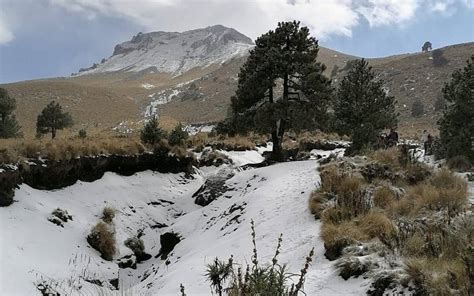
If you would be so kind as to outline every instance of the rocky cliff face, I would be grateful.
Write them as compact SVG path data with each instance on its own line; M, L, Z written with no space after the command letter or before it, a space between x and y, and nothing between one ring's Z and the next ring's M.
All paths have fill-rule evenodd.
M166 73L179 74L196 67L204 67L214 64L222 63L235 57L244 55L254 46L251 39L233 29L217 25L201 29L187 31L182 33L172 32L163 32L139 33L129 41L116 45L113 54L110 58L102 60L101 64L95 64L91 67L79 70L79 75L97 73L121 71L130 71L134 72L147 71L151 73L162 72Z

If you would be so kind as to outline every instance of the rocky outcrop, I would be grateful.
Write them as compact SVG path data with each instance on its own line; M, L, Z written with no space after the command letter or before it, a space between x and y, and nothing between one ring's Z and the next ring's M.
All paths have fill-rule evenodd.
M194 159L188 156L179 157L165 153L146 153L137 155L105 155L90 157L87 156L63 161L54 161L30 160L27 164L23 163L18 165L17 167L9 166L0 167L0 206L9 206L13 201L14 191L17 186L24 183L36 189L45 190L59 189L72 185L78 181L92 182L101 178L105 172L113 172L121 175L128 176L140 171L151 170L163 173L181 173L179 172L191 173Z

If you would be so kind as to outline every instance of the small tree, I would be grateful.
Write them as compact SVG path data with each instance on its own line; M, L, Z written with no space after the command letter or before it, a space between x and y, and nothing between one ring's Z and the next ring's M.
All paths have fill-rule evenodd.
M153 145L159 142L161 139L166 138L166 134L164 130L163 130L159 127L158 118L154 117L148 121L145 125L141 132L140 138L143 143Z
M448 158L459 155L465 155L473 164L474 160L474 95L473 91L474 87L474 54L463 69L457 70L452 74L452 80L444 86L443 90L444 98L448 103L445 109L443 116L438 122L440 130L440 141L444 151L446 152Z
M14 137L19 135L20 126L18 124L15 116L13 112L16 108L16 102L14 98L9 95L6 89L0 87L0 138L9 138Z
M87 131L84 129L80 129L78 133L78 137L81 139L85 139L87 136Z
M72 127L73 123L72 117L67 112L63 112L61 107L59 103L52 101L46 106L38 116L36 126L38 136L39 135L50 133L53 140L56 136L57 130L61 130L65 128Z
M432 50L432 46L431 42L427 41L423 44L422 48L422 52L427 52Z
M187 132L184 130L182 125L181 122L176 125L176 126L170 134L168 138L169 144L174 146L175 145L181 145L187 140L189 136Z
M348 73L343 79L337 92L334 108L337 129L342 133L347 134L352 137L352 144L351 151L355 152L359 151L366 146L373 144L376 140L379 133L385 128L393 127L397 125L397 119L398 115L395 110L395 102L394 97L387 95L383 88L383 81L375 79L375 75L367 61L363 59L354 62Z
M414 117L419 117L423 115L424 113L424 106L422 102L418 100L412 104L411 115Z

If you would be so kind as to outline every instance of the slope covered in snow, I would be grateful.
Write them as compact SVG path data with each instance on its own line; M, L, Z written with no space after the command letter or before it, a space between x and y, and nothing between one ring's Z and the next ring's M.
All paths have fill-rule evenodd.
M345 281L336 274L332 264L324 258L324 247L319 235L319 222L314 220L307 207L308 195L318 185L317 160L283 163L267 167L243 169L235 166L207 167L197 171L191 179L179 174L162 174L150 172L142 172L129 177L107 174L100 180L92 183L80 182L70 187L54 191L40 191L23 184L16 194L16 202L8 208L0 208L0 225L2 232L0 239L0 295L34 295L39 294L34 284L49 283L54 289L67 295L97 295L109 285L107 281L118 277L120 288L136 295L179 295L179 284L184 284L188 295L210 295L209 284L205 279L205 264L209 263L217 256L224 260L233 254L235 262L243 264L250 262L252 253L250 221L254 219L256 226L256 238L260 261L267 262L272 258L279 234L283 234L280 262L289 264L290 272L299 272L311 248L315 247L315 257L307 275L305 290L308 295L363 295L368 283L360 279L352 279ZM86 238L91 228L99 219L102 208L106 205L113 206L118 210L114 221L119 253L115 257L120 258L132 252L124 246L124 240L141 232L147 253L154 256L150 259L139 264L137 269L119 269L116 263L102 260L98 252L89 247ZM225 182L226 191L216 200L204 208L196 205L192 196L210 175L220 174L231 169L235 175ZM166 232L175 232L182 238L165 261L156 257L160 249L160 235ZM58 207L66 210L74 217L62 228L46 220L49 214ZM227 152L237 165L262 161L259 152ZM97 286L98 280L102 282L103 287Z
M137 72L146 70L150 73L162 72L166 73L179 74L196 67L204 67L214 64L222 63L235 57L245 55L253 45L251 39L233 29L217 25L201 29L192 30L180 33L176 32L163 32L139 33L129 41L116 45L112 56L107 59L103 59L101 63L79 71L79 75L108 72L123 71L130 71Z

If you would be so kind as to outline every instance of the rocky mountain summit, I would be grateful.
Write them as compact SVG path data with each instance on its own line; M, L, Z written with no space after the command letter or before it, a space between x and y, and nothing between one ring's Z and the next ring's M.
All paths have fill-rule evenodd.
M216 25L205 28L187 31L182 33L174 32L164 32L138 33L129 41L116 45L113 54L110 58L102 60L100 64L95 64L88 68L80 69L78 75L109 72L123 71L155 73L167 73L178 75L196 67L204 67L225 62L233 58L245 55L253 46L252 40L234 29L225 27L221 25Z

